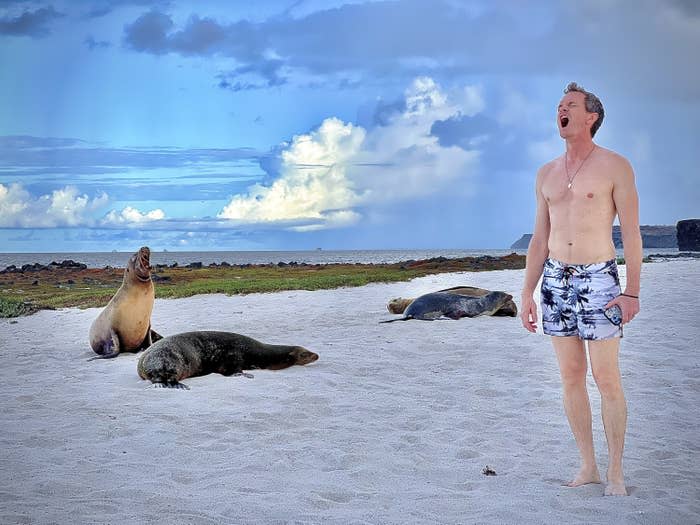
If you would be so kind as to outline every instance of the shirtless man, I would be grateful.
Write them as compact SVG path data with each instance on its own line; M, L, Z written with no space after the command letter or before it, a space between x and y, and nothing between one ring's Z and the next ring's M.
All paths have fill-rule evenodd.
M581 468L568 486L573 487L601 481L594 454L591 409L586 385L587 361L585 344L587 340L592 373L601 396L602 415L609 454L605 495L627 495L622 464L627 412L618 363L619 344L623 326L638 313L642 247L638 215L638 199L632 167L625 158L593 143L593 137L603 121L604 111L599 99L576 84L570 83L558 107L557 119L560 136L567 142L565 154L542 166L537 174L536 187L537 208L534 231L527 254L521 313L522 325L531 332L537 331L537 307L532 296L538 281L542 275L541 301L544 334L551 335L562 379L564 408L581 456ZM621 294L615 259L616 254L612 236L612 226L616 214L620 222L626 265L626 288ZM621 309L620 319L610 315L615 309L605 311L616 305Z

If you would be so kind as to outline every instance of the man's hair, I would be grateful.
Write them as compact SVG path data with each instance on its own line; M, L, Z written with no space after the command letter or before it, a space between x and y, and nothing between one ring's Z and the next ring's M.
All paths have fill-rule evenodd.
M598 113L598 118L592 125L590 131L593 138L600 127L604 118L604 111L602 103L596 95L586 90L575 82L570 82L564 91L565 94L571 92L579 92L585 94L585 108L588 113Z

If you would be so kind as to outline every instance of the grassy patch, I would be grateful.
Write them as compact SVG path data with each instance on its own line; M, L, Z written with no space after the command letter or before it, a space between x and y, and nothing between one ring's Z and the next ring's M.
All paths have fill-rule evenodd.
M421 261L409 261L393 264L266 265L248 266L213 266L201 268L171 267L157 267L154 272L156 298L181 298L200 294L221 293L228 295L296 290L314 290L361 286L371 283L404 281L431 274L450 272L524 268L525 257L513 254L505 257L489 258L478 257L455 259L438 258ZM106 268L75 270L47 270L27 272L0 273L0 304L4 305L0 311L0 318L27 314L38 309L52 309L66 307L103 307L122 284L123 269Z
M27 302L20 300L7 298L0 296L0 317L5 318L10 318L17 317L34 313L37 309Z

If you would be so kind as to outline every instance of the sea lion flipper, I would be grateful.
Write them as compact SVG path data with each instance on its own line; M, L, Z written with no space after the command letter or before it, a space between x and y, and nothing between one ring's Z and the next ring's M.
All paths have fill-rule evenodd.
M163 338L163 337L152 329L149 324L149 328L143 341L137 350L137 351L144 350L151 346L155 342Z
M156 388L169 388L189 390L190 388L186 385L182 383L176 381L174 382L169 383L159 382L153 383L153 387Z
M149 336L151 341L150 344L152 344L159 340L163 338L163 336L158 333L150 327L149 328Z
M235 376L239 376L244 377L249 379L253 379L254 377L254 375L253 374L241 371L233 374Z

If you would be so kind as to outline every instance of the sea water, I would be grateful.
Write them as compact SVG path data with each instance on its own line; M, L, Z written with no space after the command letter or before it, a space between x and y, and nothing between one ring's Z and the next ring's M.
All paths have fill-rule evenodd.
M219 264L225 262L233 265L252 264L305 263L310 264L353 263L393 263L402 261L427 259L437 257L455 258L485 256L501 257L513 253L524 255L527 250L503 249L406 249L404 250L322 250L300 251L202 251L186 252L172 251L151 253L151 264L171 265L175 263L182 266L192 263L200 262L206 266L213 263ZM67 252L65 253L0 253L0 269L13 265L20 267L25 264L37 263L46 265L52 262L61 262L67 259L86 264L89 268L124 267L133 252ZM678 249L644 249L644 255L660 253L670 255L678 253ZM622 250L618 250L618 256L623 256Z

